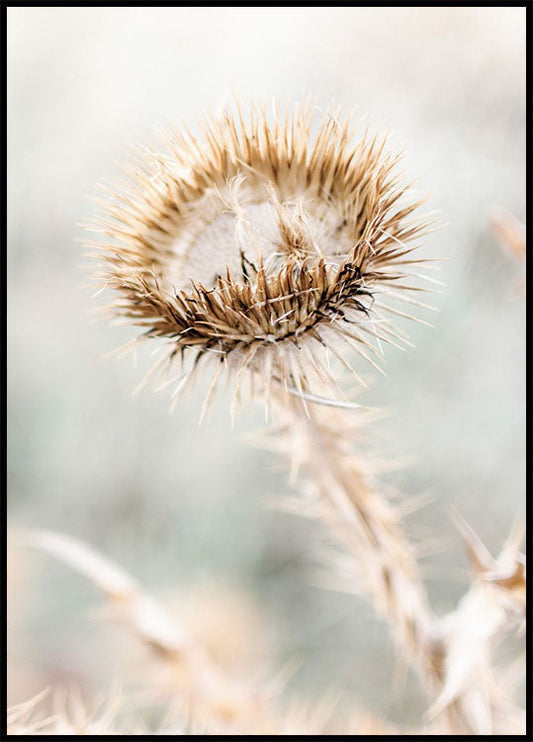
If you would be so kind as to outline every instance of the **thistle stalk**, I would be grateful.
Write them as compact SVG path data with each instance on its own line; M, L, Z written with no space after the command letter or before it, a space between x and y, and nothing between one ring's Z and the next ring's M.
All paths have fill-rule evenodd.
M522 596L525 585L524 563L513 542L503 551L509 583L519 587L509 611L509 593L503 594L492 586L474 581L456 609L442 618L436 617L430 607L413 548L403 529L396 510L380 491L378 483L361 459L346 443L346 430L351 428L350 413L307 404L299 397L279 393L275 404L277 416L282 422L289 453L302 473L310 478L322 506L318 512L318 518L352 557L358 586L364 592L379 616L388 623L400 653L416 671L432 704L429 717L434 719L438 714L437 729L454 734L494 734L496 729L520 728L518 709L503 696L493 675L489 652L496 636L512 632L523 613ZM484 570L498 573L497 561L492 559L470 529L461 524L471 554L483 553L484 566L478 565L478 574ZM465 644L465 637L469 637L477 651L471 652ZM306 503L302 502L300 512L305 515Z

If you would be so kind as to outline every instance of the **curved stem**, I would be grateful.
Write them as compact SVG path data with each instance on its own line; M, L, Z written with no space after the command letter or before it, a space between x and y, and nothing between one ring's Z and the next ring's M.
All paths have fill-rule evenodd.
M413 548L404 532L397 514L386 497L381 494L359 458L346 445L346 432L351 424L346 412L307 404L305 400L278 391L274 402L288 434L294 461L310 475L319 495L322 508L320 517L326 519L348 551L354 556L359 580L375 609L391 626L397 645L416 670L423 684L427 686L434 699L443 689L446 671L446 646L441 635L440 624L431 611ZM447 729L456 733L476 733L469 710L461 700L452 699L441 709Z

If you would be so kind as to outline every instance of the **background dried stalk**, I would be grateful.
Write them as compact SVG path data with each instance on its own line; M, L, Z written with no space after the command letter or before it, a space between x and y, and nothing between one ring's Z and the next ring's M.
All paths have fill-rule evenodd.
M244 685L228 677L187 633L168 617L160 605L143 591L137 583L122 569L79 541L64 535L45 531L32 531L20 535L18 541L53 555L86 577L106 595L112 610L111 617L131 631L157 655L170 669L170 686L182 696L188 714L198 724L221 730L228 728L245 730L259 726L274 733L276 728L266 694L251 684Z
M110 619L117 621L142 641L171 672L164 684L170 697L167 716L177 717L172 723L163 720L155 733L160 734L237 734L258 733L262 734L393 733L394 729L365 712L360 712L340 721L330 720L336 705L325 697L311 707L302 703L282 704L280 695L284 685L283 677L271 679L261 687L252 682L244 683L231 677L213 662L208 655L183 629L167 616L163 608L141 588L125 571L79 540L49 531L27 531L13 534L17 545L35 548L54 556L89 579L109 599ZM149 730L130 716L127 729L116 718L125 700L118 695L106 699L106 708L89 709L74 688L60 695L56 689L53 696L53 714L44 713L41 706L49 692L44 691L33 698L10 709L8 716L8 730L10 734L149 734Z
M491 215L491 225L503 245L509 249L513 254L519 258L525 258L526 254L526 229L525 225L506 209L498 208L493 208Z

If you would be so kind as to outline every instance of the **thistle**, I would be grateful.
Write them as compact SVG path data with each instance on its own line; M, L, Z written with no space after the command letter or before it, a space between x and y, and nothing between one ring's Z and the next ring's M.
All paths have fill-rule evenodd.
M310 396L319 390L330 397L336 385L328 366L326 348L358 377L346 360L346 344L374 365L384 342L404 345L407 339L390 322L391 316L405 314L390 303L409 300L409 292L422 290L421 286L403 283L407 272L421 261L412 256L416 241L431 221L411 218L420 202L399 186L395 170L399 157L385 153L385 137L364 135L356 141L351 117L339 122L338 115L328 115L315 127L315 112L304 106L268 123L266 113L252 108L246 121L242 110L203 121L204 143L189 132L168 131L164 136L167 152L162 155L145 146L124 170L129 180L116 182L93 228L106 238L95 243L104 269L95 279L118 292L111 311L143 329L141 338L164 338L168 351L157 367L170 366L176 358L184 365L175 392L175 398L203 362L215 362L211 394L223 369L237 382L259 376L267 399L272 385L283 385L283 389Z
M110 312L142 329L138 339L160 338L167 352L153 370L163 372L178 363L182 366L174 391L175 402L202 364L211 363L212 379L203 409L208 405L224 370L235 384L235 403L247 381L254 397L273 407L283 436L283 451L291 457L295 474L302 468L308 481L293 477L300 489L311 484L318 519L327 524L353 559L356 583L391 626L399 648L418 671L433 700L432 710L443 722L438 729L463 733L491 733L509 728L517 710L506 705L490 671L490 650L495 634L514 630L523 617L523 605L506 584L487 589L478 575L456 611L438 620L429 606L414 549L405 534L399 516L376 477L345 437L353 427L345 409L324 408L354 406L344 400L330 356L364 382L345 357L350 349L378 368L384 342L402 347L409 344L403 331L393 326L392 317L411 317L397 303L428 307L412 295L425 290L415 250L434 220L417 216L421 201L400 185L397 170L399 156L386 153L386 137L363 134L358 140L350 117L340 121L338 113L324 115L320 122L314 122L315 111L305 106L280 116L276 109L270 124L264 109L203 120L203 141L190 132L167 131L164 135L166 153L159 154L144 146L124 169L128 179L116 182L92 229L105 237L95 242L102 269L95 280L116 292ZM457 653L490 605L494 607L491 628L479 639L478 650L460 664ZM505 553L522 589L522 557L514 544ZM500 569L500 562L485 554L488 572ZM299 510L309 515L309 499L301 499Z

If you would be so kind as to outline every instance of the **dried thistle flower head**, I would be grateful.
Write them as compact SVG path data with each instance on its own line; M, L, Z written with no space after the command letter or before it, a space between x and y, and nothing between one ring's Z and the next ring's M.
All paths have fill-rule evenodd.
M167 152L161 156L146 146L125 170L128 179L116 185L94 228L108 240L97 243L104 269L97 279L118 292L112 311L144 329L143 337L166 338L169 351L160 364L177 358L193 360L177 386L176 395L203 359L215 359L218 364L211 389L225 367L241 379L245 370L261 373L267 392L272 382L303 395L333 387L326 362L326 347L346 364L339 344L348 343L369 360L381 350L380 340L401 344L404 338L388 321L388 314L404 314L381 302L381 295L400 285L408 269L419 261L411 257L415 241L429 224L410 219L420 202L404 198L407 191L398 185L395 170L399 157L384 153L385 138L365 135L355 142L351 117L339 122L338 114L326 114L320 123L315 122L315 110L305 106L288 110L283 118L275 110L271 124L265 112L251 108L246 118L242 109L203 121L204 142L188 131L165 133Z

